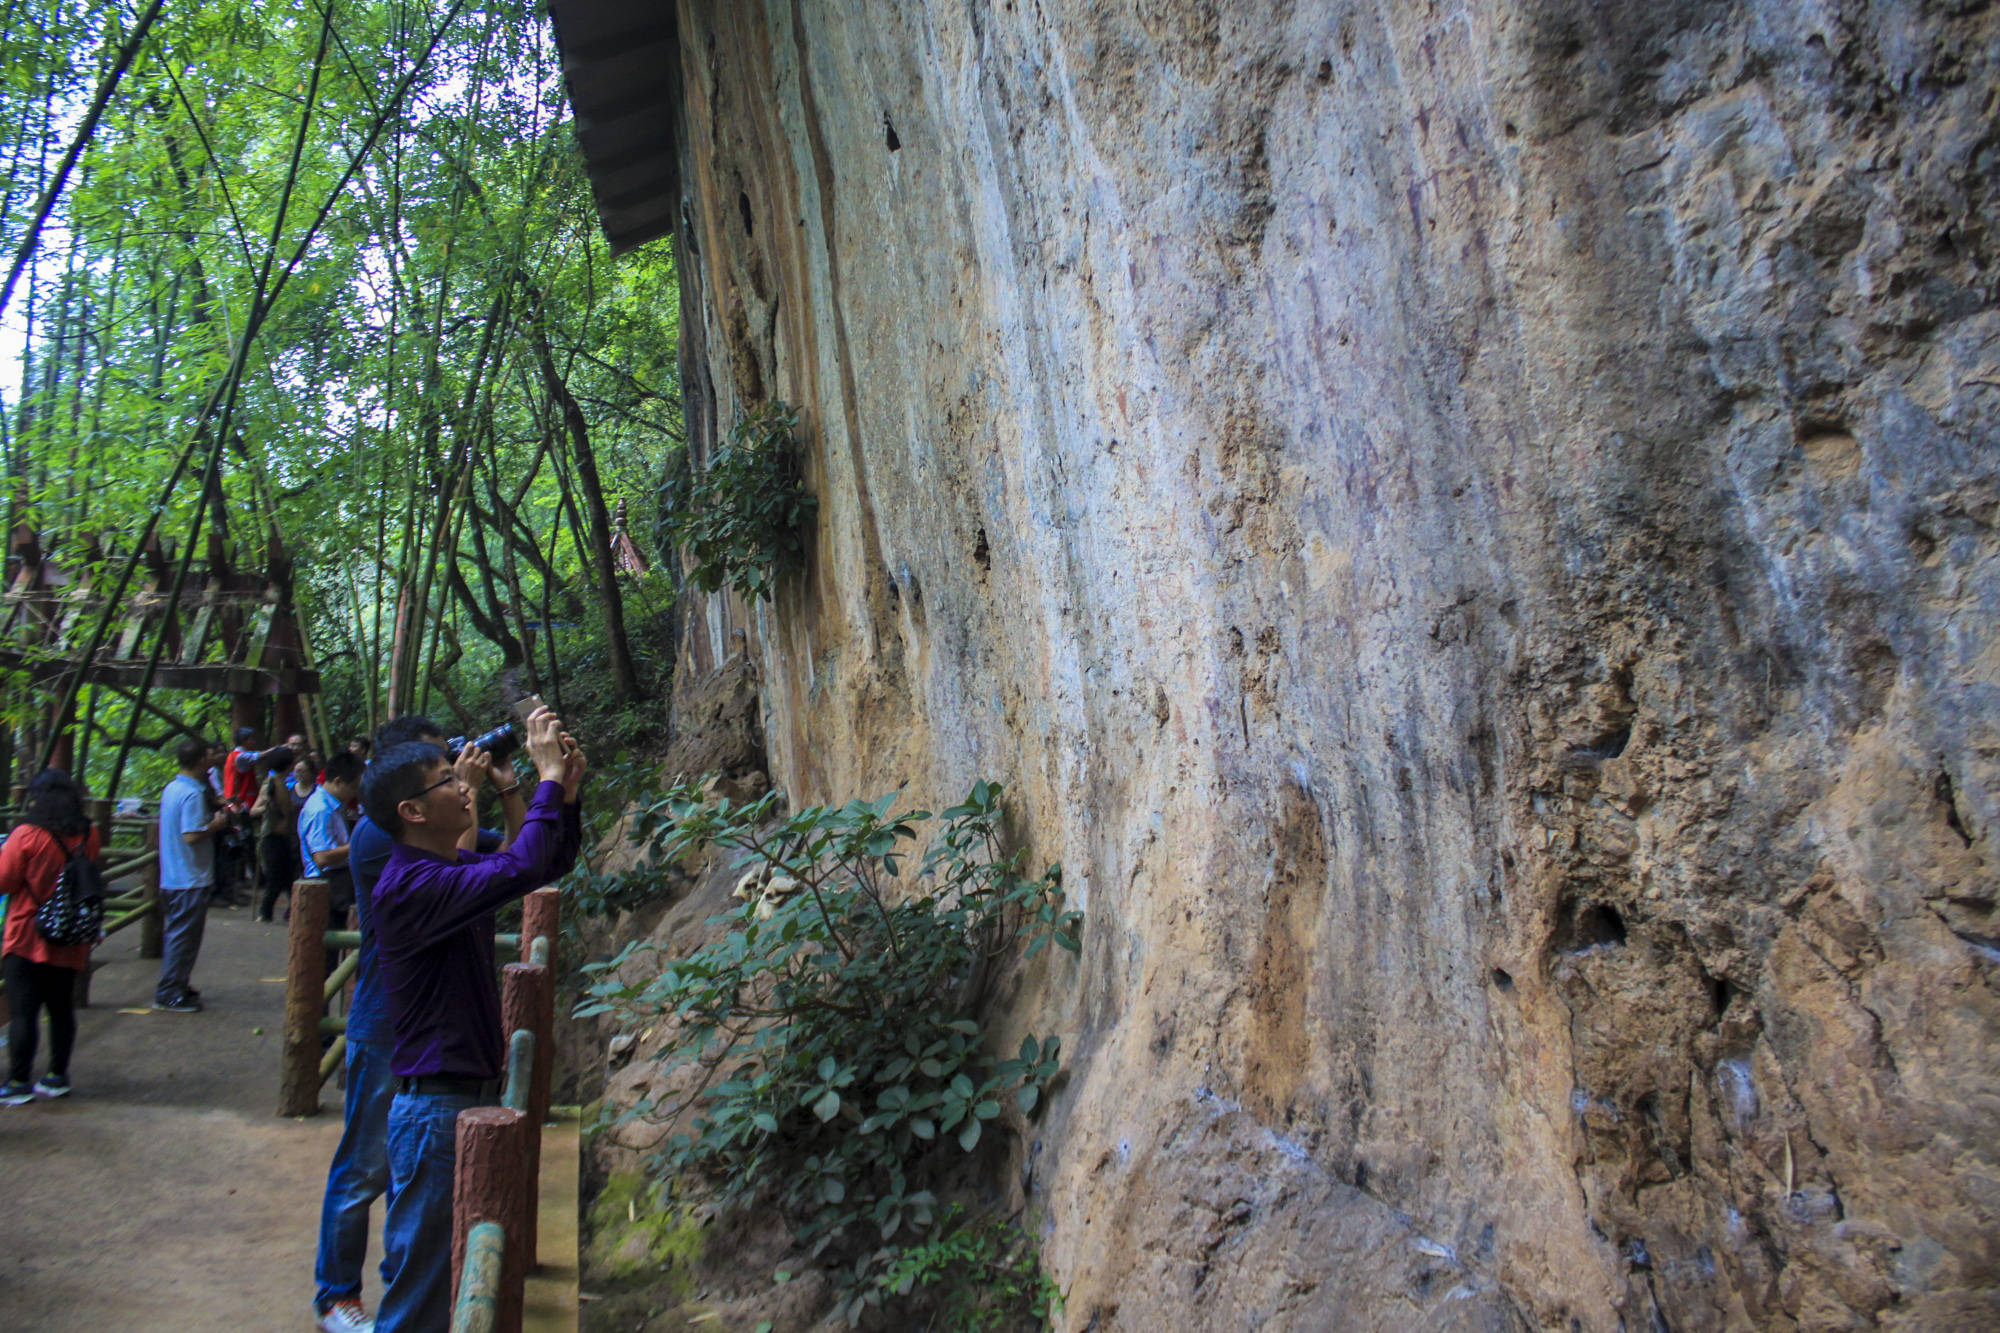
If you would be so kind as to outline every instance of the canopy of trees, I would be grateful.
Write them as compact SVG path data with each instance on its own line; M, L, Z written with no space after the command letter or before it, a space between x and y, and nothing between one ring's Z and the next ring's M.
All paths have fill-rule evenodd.
M0 348L0 443L11 523L29 522L71 568L95 559L108 583L137 544L153 532L177 554L223 546L243 567L258 567L273 529L293 551L311 648L328 681L319 728L344 736L411 708L486 723L502 681L608 710L636 707L648 695L672 589L621 579L614 563L614 516L622 498L649 496L682 434L675 372L675 276L664 245L611 261L597 227L565 110L557 55L545 19L526 3L453 0L307 0L303 3L0 0L0 256L10 261ZM120 752L138 761L186 724L220 734L216 702L161 694L143 711L126 696L84 685L76 704L93 787L105 790ZM15 728L46 727L50 692L0 680Z

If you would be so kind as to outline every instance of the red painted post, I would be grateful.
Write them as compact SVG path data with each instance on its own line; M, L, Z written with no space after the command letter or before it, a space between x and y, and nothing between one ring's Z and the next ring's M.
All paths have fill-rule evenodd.
M550 941L549 963L553 966L559 923L559 891L553 888L543 888L528 894L523 901L522 923L520 939L520 961L524 963L532 962L531 952L534 938L545 935Z
M326 935L329 912L330 885L322 879L301 879L293 887L288 943L289 948L279 1116L314 1115L319 1109L320 1019L324 1011Z
M452 1251L452 1291L459 1290L467 1237L472 1227L482 1222L498 1222L506 1234L495 1333L520 1333L527 1257L518 1239L533 1236L533 1211L525 1186L533 1178L525 1169L527 1115L506 1107L482 1107L462 1111L457 1119Z
M502 1031L510 1040L514 1031L525 1029L535 1034L535 1070L542 1069L541 1049L553 1040L544 998L551 972L547 967L514 962L503 968ZM530 1220L538 1217L541 1130L546 1116L546 1092L538 1104L532 1078L526 1120L524 1171ZM532 1225L523 1233L509 1232L509 1248L519 1251L529 1272L538 1264L537 1228Z

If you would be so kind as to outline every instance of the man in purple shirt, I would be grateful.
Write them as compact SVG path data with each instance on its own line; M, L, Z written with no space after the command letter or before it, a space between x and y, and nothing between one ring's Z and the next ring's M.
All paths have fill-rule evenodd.
M505 1062L493 937L495 910L569 871L582 842L577 792L588 763L550 710L540 707L525 720L525 749L540 779L519 832L508 849L488 854L465 851L458 845L477 820L472 795L441 748L419 742L397 746L378 756L363 778L362 803L369 817L396 840L371 897L379 978L395 1034L392 1067L398 1087L388 1118L390 1184L383 1236L387 1285L375 1322L380 1333L435 1333L449 1324L455 1124L461 1110L495 1103Z

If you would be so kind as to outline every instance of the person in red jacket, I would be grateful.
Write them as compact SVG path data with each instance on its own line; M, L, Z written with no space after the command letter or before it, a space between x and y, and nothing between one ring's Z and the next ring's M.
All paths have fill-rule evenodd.
M47 943L35 925L36 911L53 892L66 861L80 844L91 859L101 860L99 837L84 812L81 790L65 770L47 768L28 784L23 821L0 847L0 894L7 895L8 907L0 940L0 972L12 1014L9 1032L10 1076L0 1088L0 1106L21 1105L37 1095L53 1098L69 1094L68 1068L75 1037L74 991L78 975L87 966L91 943L60 946ZM38 1018L45 1007L49 1013L50 1055L47 1073L31 1086L29 1080L38 1043Z

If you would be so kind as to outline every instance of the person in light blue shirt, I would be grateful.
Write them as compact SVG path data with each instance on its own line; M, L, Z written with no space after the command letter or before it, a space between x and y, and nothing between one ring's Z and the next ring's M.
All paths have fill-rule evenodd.
M336 754L327 767L326 778L304 803L298 818L302 875L327 880L330 886L330 907L335 919L340 921L354 904L353 880L349 869L350 831L342 808L356 799L365 762L358 756L346 751Z
M162 967L151 1008L180 1013L200 1012L199 993L189 982L203 936L208 896L214 882L215 836L227 826L228 815L210 796L207 783L208 742L190 737L175 750L179 774L165 787L160 800L160 880L163 915Z

